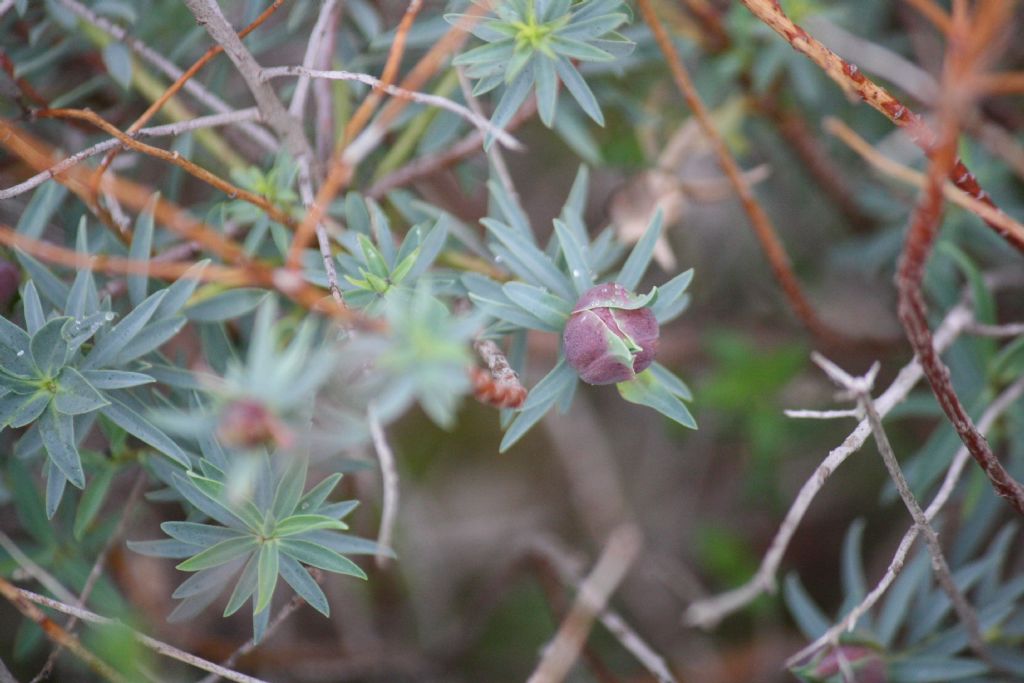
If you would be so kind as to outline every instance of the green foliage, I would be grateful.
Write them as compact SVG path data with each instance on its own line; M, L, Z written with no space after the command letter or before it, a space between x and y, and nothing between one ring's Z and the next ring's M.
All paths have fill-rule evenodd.
M539 116L548 128L554 124L560 82L587 115L599 125L604 125L604 117L596 97L573 62L609 62L629 54L634 49L634 43L615 31L629 20L621 0L592 0L574 4L569 0L512 0L494 5L495 17L479 22L460 14L445 15L448 21L454 23L465 22L471 32L487 44L460 54L453 64L465 66L467 75L477 80L474 90L475 95L487 93L502 85L506 86L492 116L492 122L499 127L506 126L532 89L536 93Z

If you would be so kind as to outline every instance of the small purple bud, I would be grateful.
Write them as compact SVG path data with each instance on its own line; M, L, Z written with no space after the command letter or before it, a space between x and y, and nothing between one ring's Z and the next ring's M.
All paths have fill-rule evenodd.
M652 311L646 306L653 301L655 292L644 296L633 294L620 284L606 283L589 289L577 302L564 330L563 339L567 360L584 382L596 385L611 384L630 380L651 365L657 350L659 333L659 325Z
M7 310L11 301L17 293L20 280L20 274L17 268L13 264L6 260L0 258L0 310Z

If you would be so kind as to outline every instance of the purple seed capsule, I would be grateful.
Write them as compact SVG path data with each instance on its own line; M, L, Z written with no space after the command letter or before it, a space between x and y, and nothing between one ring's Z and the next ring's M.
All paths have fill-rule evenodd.
M645 306L651 301L650 296L637 296L618 283L607 283L596 286L584 293L576 304L564 330L563 336L566 358L585 383L598 385L629 381L652 364L658 347L659 325L652 311Z

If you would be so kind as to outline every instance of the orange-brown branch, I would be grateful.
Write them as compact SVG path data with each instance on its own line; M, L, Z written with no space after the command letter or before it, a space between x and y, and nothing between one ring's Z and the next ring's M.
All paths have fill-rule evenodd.
M141 142L120 130L90 110L80 109L47 109L37 113L38 117L85 120L119 140L125 145L137 151L168 162L181 168L194 177L208 184L232 198L237 198L252 204L263 211L273 220L293 228L295 224L294 220L283 211L260 196L238 187L183 157L177 152L173 152Z
M935 134L920 117L904 105L886 90L864 75L857 66L843 59L792 21L783 11L778 0L740 0L760 20L789 42L792 47L815 63L846 92L858 96L896 125L904 129L913 141L928 154L933 150L935 143ZM966 167L960 159L955 159L948 176L958 187L977 199L995 206L990 197L980 186L975 176ZM1018 250L1024 253L1024 242L1018 240L1012 235L1007 235L996 225L988 224L999 234Z
M672 42L656 14L650 0L638 0L638 7L667 61L676 85L712 147L723 170L738 194L775 277L785 293L794 311L807 328L818 337L830 339L836 336L819 318L806 298L794 273L788 256L768 216L757 200L743 174L714 124Z

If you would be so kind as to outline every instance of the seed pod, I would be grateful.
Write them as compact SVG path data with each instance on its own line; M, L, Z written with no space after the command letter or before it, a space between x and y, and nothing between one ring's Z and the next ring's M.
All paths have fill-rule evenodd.
M659 325L652 311L646 306L654 300L655 292L641 296L632 293L618 283L606 283L588 290L577 302L564 330L563 336L566 358L584 382L597 385L610 384L631 380L653 362L658 347Z

